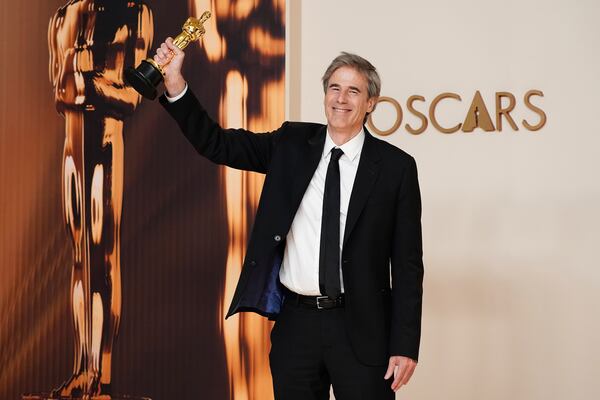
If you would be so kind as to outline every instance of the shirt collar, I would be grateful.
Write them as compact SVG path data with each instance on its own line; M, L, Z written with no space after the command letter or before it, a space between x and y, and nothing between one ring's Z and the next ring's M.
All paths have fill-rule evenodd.
M322 158L326 158L329 157L330 153L333 148L338 147L343 151L344 156L348 157L351 161L354 161L361 151L365 139L365 135L364 128L361 128L360 132L347 142L340 146L337 146L330 137L329 130L327 130L327 134L325 140L324 148L323 149Z

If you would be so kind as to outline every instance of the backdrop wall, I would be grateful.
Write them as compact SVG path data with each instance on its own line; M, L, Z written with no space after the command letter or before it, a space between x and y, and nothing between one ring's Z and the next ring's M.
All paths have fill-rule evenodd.
M119 247L108 256L94 257L90 273L113 288L114 254L120 253L120 332L108 358L112 358L112 388L115 393L163 399L269 399L272 395L267 359L270 323L253 316L235 317L223 322L224 308L231 299L262 178L215 166L197 154L159 103L145 100L122 125L122 210ZM62 91L54 89L48 71L61 67L67 77L56 84L72 97L76 85L86 84L89 90L78 93L87 104L86 112L113 112L100 99L125 90L122 79L123 63L132 64L132 48L119 45L136 32L135 23L123 24L125 9L142 3L119 0L56 0L36 3L12 1L0 2L1 65L0 128L0 399L18 399L21 393L49 391L60 386L72 374L75 345L73 278L74 254L73 237L66 225L65 211L73 208L95 214L101 208L107 221L113 210L103 205L116 202L110 195L100 195L95 207L70 207L77 202L61 188L65 174L65 118L57 113L57 99ZM252 1L145 1L155 18L140 18L146 40L154 36L151 52L168 36L177 35L188 16L200 16L205 9L212 12L202 44L195 43L186 48L185 75L190 86L212 117L224 126L266 131L281 125L284 113L284 52L285 2L278 0ZM93 129L79 130L83 148L85 200L90 204L90 170L96 171L95 160L108 158L115 148ZM103 162L108 180L99 186L107 193L119 179L115 163ZM84 227L87 243L95 243L97 232L89 223ZM60 23L49 24L59 7L66 7ZM93 80L107 91L94 97Z
M422 195L425 266L425 290L421 360L411 384L399 392L397 399L540 399L586 399L599 398L600 350L596 344L600 327L600 271L597 252L600 235L600 138L599 133L600 52L599 2L588 0L571 2L530 0L497 2L466 0L426 0L415 2L333 0L291 2L289 9L288 62L289 118L324 122L320 79L329 62L341 51L355 52L369 59L379 69L383 82L382 95L397 99L405 115L399 130L384 138L413 155L418 163ZM464 122L476 90L480 92L496 131L441 133L431 123L428 110L435 97L444 92L458 93L462 100L443 99L434 111L439 124L447 128ZM504 117L500 133L495 120L495 92L511 92L517 100L511 115L519 130L515 132ZM534 132L523 127L522 119L537 125L541 117L525 105L523 96L531 89L543 91L543 96L532 97L530 101L546 113L547 123ZM379 129L390 129L397 116L390 103L381 103L372 118ZM422 134L407 133L406 123L417 129L422 121L407 109L406 101L414 94L425 98L413 104L430 122Z
M396 99L404 112L400 127L385 138L416 157L421 181L426 272L422 355L412 383L398 394L398 399L593 399L600 395L595 379L600 371L600 351L597 346L600 275L595 253L600 235L598 135L599 48L598 4L592 0L492 2L424 0L417 3L348 0L308 1L227 1L192 0L179 2L147 1L154 14L154 43L178 32L184 19L209 7L214 13L203 45L189 47L185 75L205 106L222 124L264 131L278 126L283 118L282 84L285 75L289 118L324 122L320 77L330 60L342 50L357 52L374 62L383 77L383 95ZM262 178L219 168L198 157L157 103L144 102L124 124L124 188L121 248L123 295L122 321L113 359L113 388L121 393L151 396L155 399L190 398L270 399L270 381L265 363L269 325L251 317L221 322L236 275ZM56 113L53 90L49 78L48 23L64 0L38 3L4 2L0 5L2 46L0 85L5 89L0 99L0 398L14 399L22 392L52 389L71 374L73 355L72 303L69 293L73 253L61 206L61 167L65 134L64 119ZM440 126L452 127L472 115L483 126L486 119L480 102L475 113L468 112L478 90L495 129L441 134L428 114L431 107ZM497 91L513 94L516 102L510 114L519 130L514 131L505 115L501 132L495 115ZM387 130L398 117L389 103L382 103L372 117L375 126ZM523 99L530 89L544 92L530 101L547 115L547 123L536 131L526 129L522 120L537 126L541 117ZM421 134L408 133L407 123L417 129L423 122L406 105L412 95L424 97L413 104L429 121ZM462 99L444 98L433 108L434 98L443 93L455 93ZM282 54L283 26L287 29L285 72ZM510 108L506 96L500 108Z

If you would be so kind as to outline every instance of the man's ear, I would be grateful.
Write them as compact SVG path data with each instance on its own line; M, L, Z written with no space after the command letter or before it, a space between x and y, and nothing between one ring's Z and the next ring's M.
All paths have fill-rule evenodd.
M367 113L371 113L374 109L376 104L377 104L378 97L372 97L368 99L367 104Z

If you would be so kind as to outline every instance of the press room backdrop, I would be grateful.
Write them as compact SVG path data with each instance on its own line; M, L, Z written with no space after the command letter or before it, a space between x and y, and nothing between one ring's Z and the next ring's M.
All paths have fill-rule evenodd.
M321 76L329 61L342 50L358 53L372 61L382 74L383 94L398 101L405 115L398 130L384 138L413 155L417 159L422 193L425 276L421 358L411 384L398 395L397 399L582 400L600 398L600 348L597 343L600 332L600 263L598 255L600 232L600 117L598 96L600 92L600 3L592 0L565 1L511 0L499 2L475 0L366 1L348 0L290 2L288 74L290 115L295 119L323 121ZM434 109L438 124L447 129L464 122L478 90L495 128L491 133L478 128L471 132L441 133L432 123L428 112L437 95L447 92L459 95L463 101L445 97ZM508 92L515 96L514 110L510 112L518 131L503 116L501 133L496 124L496 92ZM372 117L379 130L391 129L397 115L390 103L382 103ZM540 129L532 132L523 126L523 118L531 125L538 125L541 117L524 103L524 95L531 90L543 91L543 97L531 96L531 103L545 112L548 122ZM425 101L414 100L413 107L427 117L428 127L420 134L410 134L405 124L417 131L424 123L407 108L407 99L419 94ZM487 120L481 106L477 115L481 124ZM509 106L509 98L502 98L503 109Z
M112 178L100 185L105 194L95 208L92 198L92 225L87 232L95 242L94 214L100 207L109 221L118 210L119 195L107 196L119 192L119 177L123 178L120 246L109 254L110 263L96 263L96 275L115 270L115 254L120 251L121 304L119 333L112 350L112 382L115 393L163 399L267 399L273 397L267 359L271 324L251 315L223 320L237 278L248 233L263 178L215 166L197 155L159 103L144 100L123 123L122 136L116 134L107 145L85 127L86 201L89 205L90 179L97 158ZM106 89L102 96L123 98L117 105L136 104L129 93L122 94L122 41L136 32L136 19L129 19L127 29L117 22L124 18L125 6L138 7L142 1L52 1L36 2L3 1L0 6L1 59L0 78L0 256L0 399L15 399L23 392L50 391L72 375L75 334L73 326L72 280L73 258L72 236L65 223L65 213L73 208L73 195L67 195L64 208L61 184L70 167L63 163L66 131L64 118L56 112L55 97L64 96L52 88L56 64L69 76L80 70L88 85L89 70L101 72L94 82ZM188 16L200 16L205 9L213 12L202 44L194 43L186 49L185 77L212 116L225 126L246 127L261 132L279 127L284 118L285 2L277 0L245 1L146 1L152 16L142 14L137 22L138 36L153 41L152 50L168 36L177 35ZM91 99L97 112L111 112L98 98ZM107 156L118 154L118 149L124 149L124 161L106 161ZM52 17L65 5L63 19L51 24ZM55 84L69 93L74 89L58 79ZM68 58L75 47L80 57ZM117 280L111 275L109 286L115 287ZM92 184L92 197L98 188ZM132 63L132 54L124 59Z
M190 85L216 119L226 126L245 126L262 131L277 127L284 118L323 121L321 75L330 60L342 50L357 52L371 60L381 71L384 95L396 101L404 113L399 127L385 138L416 157L421 180L426 276L421 360L411 384L396 396L400 399L591 399L599 397L600 351L597 346L600 275L595 252L600 234L598 137L599 5L591 0L570 2L526 0L501 2L424 0L416 2L338 0L318 1L148 1L152 14L153 49L165 36L177 34L184 19L210 8L213 13L202 45L190 45L185 68ZM123 122L124 167L121 233L122 320L113 352L113 387L121 393L155 398L271 399L266 357L270 325L251 316L223 322L224 307L229 300L262 178L216 167L197 156L159 105L145 101ZM65 1L34 2L3 1L0 6L0 87L0 297L0 399L13 399L23 392L50 390L71 375L73 360L73 320L70 292L73 251L64 220L61 187L65 121L57 112L49 76L48 22ZM379 130L391 129L400 116L391 103L381 103L372 121ZM496 93L502 92L499 109L507 109L518 130L514 130L505 112L500 132L496 118ZM442 134L434 122L446 129L462 124L454 134ZM531 90L542 92L531 96L527 105L524 97ZM102 1L107 8L120 2Z

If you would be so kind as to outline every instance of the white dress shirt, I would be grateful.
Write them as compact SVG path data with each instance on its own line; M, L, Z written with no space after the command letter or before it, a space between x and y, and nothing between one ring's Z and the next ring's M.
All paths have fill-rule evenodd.
M326 175L332 148L337 147L327 132L322 155L315 172L305 192L286 238L286 244L280 274L280 280L283 285L292 291L304 295L321 295L319 285L319 261L321 224L323 204L323 197ZM340 176L340 258L348 207L365 137L364 128L359 133L349 141L339 147L344 153L339 160ZM344 291L343 276L340 268L340 278L342 292Z
M184 89L177 95L173 97L169 97L166 91L165 92L164 94L166 98L169 103L172 103L178 100L184 96L186 94L188 87L187 83L186 82Z

